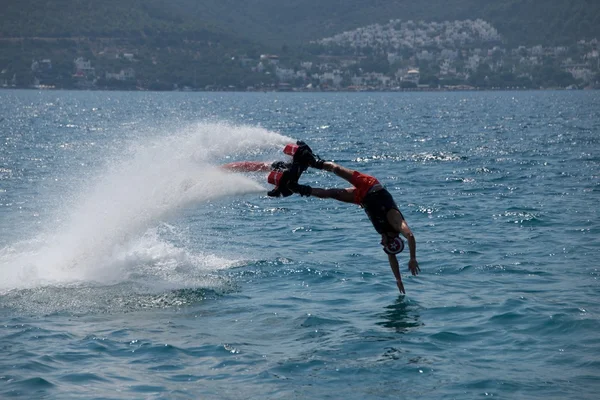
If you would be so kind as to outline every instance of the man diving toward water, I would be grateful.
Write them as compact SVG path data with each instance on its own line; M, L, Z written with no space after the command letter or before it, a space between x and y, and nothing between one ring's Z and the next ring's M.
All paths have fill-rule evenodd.
M376 178L344 167L332 162L328 162L316 158L309 147L303 142L298 142L298 148L295 153L291 164L279 164L276 169L280 170L277 177L269 182L278 185L273 191L269 192L270 196L288 196L293 193L325 199L329 198L344 202L356 204L362 207L371 221L375 229L381 236L381 242L387 255L398 288L401 293L405 294L396 254L403 250L404 244L398 235L402 234L407 240L410 252L408 267L412 275L418 275L420 270L416 257L416 239L391 195ZM351 183L352 187L343 189L329 188L314 188L307 185L298 184L298 179L301 174L308 166L331 172Z

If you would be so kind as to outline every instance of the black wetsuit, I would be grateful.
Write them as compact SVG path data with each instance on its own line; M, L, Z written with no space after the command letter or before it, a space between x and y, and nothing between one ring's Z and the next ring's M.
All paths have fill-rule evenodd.
M388 221L387 214L391 209L397 210L403 218L402 214L399 210L391 194L385 189L385 188L367 194L363 199L361 204L377 232L381 234L386 234L389 232L397 232Z

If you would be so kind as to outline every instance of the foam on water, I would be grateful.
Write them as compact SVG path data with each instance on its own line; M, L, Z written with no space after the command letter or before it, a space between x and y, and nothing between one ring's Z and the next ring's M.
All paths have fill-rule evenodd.
M0 249L0 269L3 278L0 284L0 291L77 283L114 284L132 279L158 281L170 286L200 283L193 280L198 271L210 271L235 265L239 260L228 260L209 254L178 247L161 239L156 231L162 223L186 208L227 196L265 192L263 185L245 175L226 173L215 164L224 159L235 159L244 156L250 157L279 148L292 139L261 128L220 124L197 124L172 132L158 132L150 138L141 137L119 154L111 154L95 176L73 191L74 195L61 194L58 203L63 203L50 218L45 231L31 234L31 238Z

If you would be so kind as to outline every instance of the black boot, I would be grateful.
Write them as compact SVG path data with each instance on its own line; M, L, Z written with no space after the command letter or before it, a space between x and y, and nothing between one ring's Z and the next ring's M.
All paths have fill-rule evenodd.
M310 147L306 143L302 141L297 141L298 148L294 154L293 159L293 163L300 165L304 169L308 168L308 166L313 166L316 161L315 157Z
M271 168L274 170L279 170L279 171L283 170L288 169L291 167L291 164L283 161L276 161L271 164Z
M293 192L299 194L304 197L304 196L309 197L312 193L312 187L308 185L303 185L297 183L297 182L295 183L290 183L288 186Z

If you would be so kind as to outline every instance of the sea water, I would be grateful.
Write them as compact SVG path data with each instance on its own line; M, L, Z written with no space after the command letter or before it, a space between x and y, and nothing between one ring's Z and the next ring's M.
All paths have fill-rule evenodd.
M600 93L591 92L315 93L141 93L2 90L0 98L0 398L49 399L469 399L488 397L511 399L596 399L600 390L600 219ZM413 277L407 272L408 250L399 256L407 295L400 295L376 232L359 206L308 197L269 198L265 173L230 173L218 168L222 163L245 160L284 161L283 145L302 138L323 158L375 176L390 190L416 237L420 275ZM348 187L347 183L330 173L309 169L300 181L315 187Z

